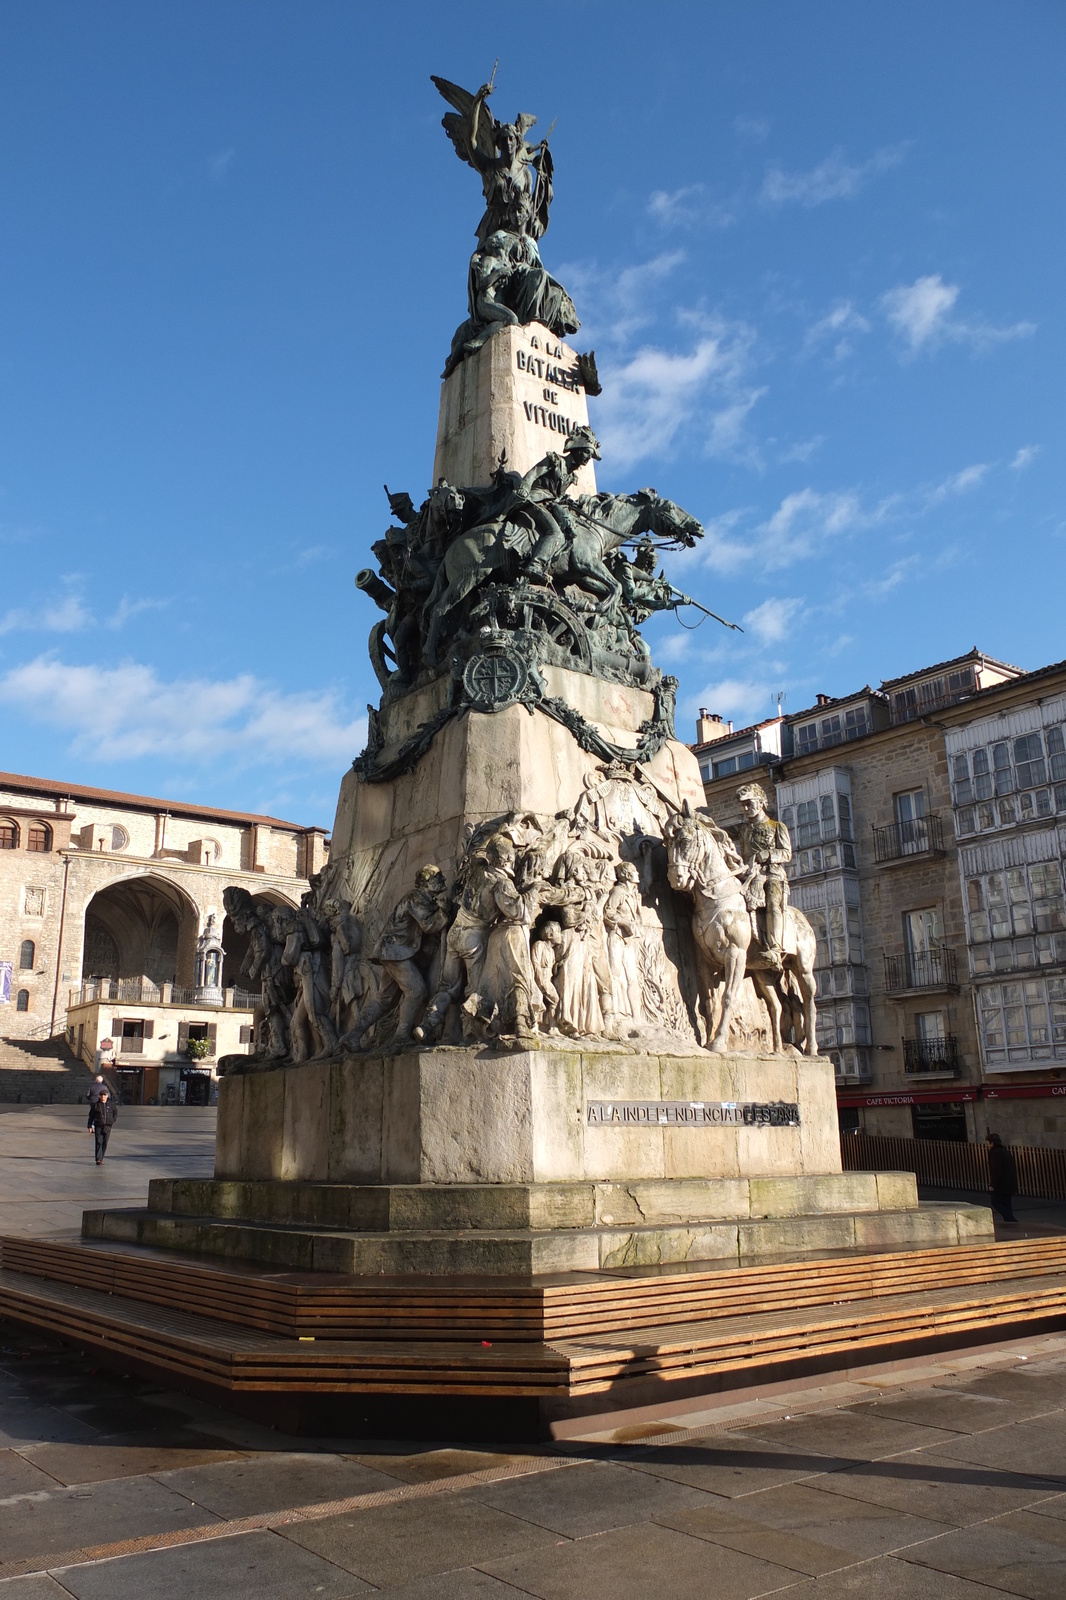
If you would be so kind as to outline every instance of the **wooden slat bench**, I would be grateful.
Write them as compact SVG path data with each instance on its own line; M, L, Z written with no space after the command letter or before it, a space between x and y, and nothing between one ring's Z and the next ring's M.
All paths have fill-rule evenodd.
M255 1265L210 1264L140 1247L5 1238L0 1243L3 1269L163 1308L195 1311L214 1320L289 1338L513 1340L550 1342L654 1327L919 1294L1066 1274L1066 1238L1008 1241L992 1244L787 1261L742 1268L633 1269L520 1280L354 1278L340 1274L279 1272Z

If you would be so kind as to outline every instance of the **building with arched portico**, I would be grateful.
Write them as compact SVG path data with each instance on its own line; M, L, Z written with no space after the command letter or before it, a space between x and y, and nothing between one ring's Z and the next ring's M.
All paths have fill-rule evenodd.
M213 915L222 941L223 1011L248 1013L239 1025L250 1037L252 997L241 969L248 945L224 916L223 891L238 884L260 901L294 905L328 857L326 830L260 814L242 813L0 772L0 1038L41 1039L64 1033L79 1052L78 1031L68 1025L81 1006L99 1004L105 1032L110 1029L107 1010L124 1023L127 1011L145 1012L152 1004L180 1007L186 995L200 1018L186 1026L176 1017L161 1052L156 1027L131 1055L177 1059L193 1028L224 1026L236 1017L204 1022L205 1007L194 1002L198 942ZM89 1061L84 1030L80 1055ZM155 1022L145 1014L129 1021Z

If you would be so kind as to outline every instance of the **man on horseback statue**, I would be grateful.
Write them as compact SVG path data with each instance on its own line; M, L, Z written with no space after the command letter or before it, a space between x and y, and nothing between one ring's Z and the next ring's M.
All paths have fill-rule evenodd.
M580 426L570 433L562 455L552 451L528 470L514 489L509 512L521 510L536 531L536 541L523 565L524 575L534 581L546 581L551 572L553 562L566 548L566 535L551 507L553 502L561 501L575 482L578 472L591 461L601 459L598 442L590 427ZM512 547L517 549L519 543L515 538Z
M753 912L764 909L765 920L761 938L763 961L774 973L783 971L783 943L788 896L787 864L792 854L789 830L785 824L770 817L767 812L767 796L760 785L751 783L738 791L737 798L745 817L738 831L737 842L746 867L741 886L746 905Z

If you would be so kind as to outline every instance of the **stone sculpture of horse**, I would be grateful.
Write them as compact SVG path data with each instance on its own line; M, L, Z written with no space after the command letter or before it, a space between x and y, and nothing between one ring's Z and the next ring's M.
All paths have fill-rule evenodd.
M692 896L694 903L693 931L699 959L701 1002L711 1051L722 1052L728 1048L730 1023L745 975L750 976L769 1013L773 1052L783 1050L781 1018L788 1001L781 978L767 965L761 953L735 865L737 856L729 838L704 811L694 811L687 800L682 813L670 818L664 830L668 854L668 877L673 888ZM803 1002L803 1049L808 1056L817 1054L814 962L816 955L816 937L807 919L791 905L786 912L783 942L784 973L795 978ZM725 980L718 1028L713 1029L713 997L720 976Z
M621 599L622 587L605 563L606 555L646 532L691 547L704 531L697 519L649 488L630 495L597 494L556 502L553 509L566 534L566 545L551 565L551 578L559 590L571 584L594 596L605 607ZM513 508L502 515L462 533L449 545L425 609L431 618L424 656L432 664L436 662L440 634L449 613L477 588L500 575L516 575L521 565L515 554L515 530L521 528L521 508Z

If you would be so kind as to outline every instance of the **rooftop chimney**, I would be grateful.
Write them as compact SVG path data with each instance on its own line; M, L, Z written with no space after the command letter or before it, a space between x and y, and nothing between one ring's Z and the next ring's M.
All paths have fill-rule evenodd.
M819 706L823 706L831 703L833 697L823 693L818 693L816 696L816 701Z
M721 716L710 712L705 708L700 708L697 724L697 744L705 744L723 738L731 729L731 725L727 728Z

